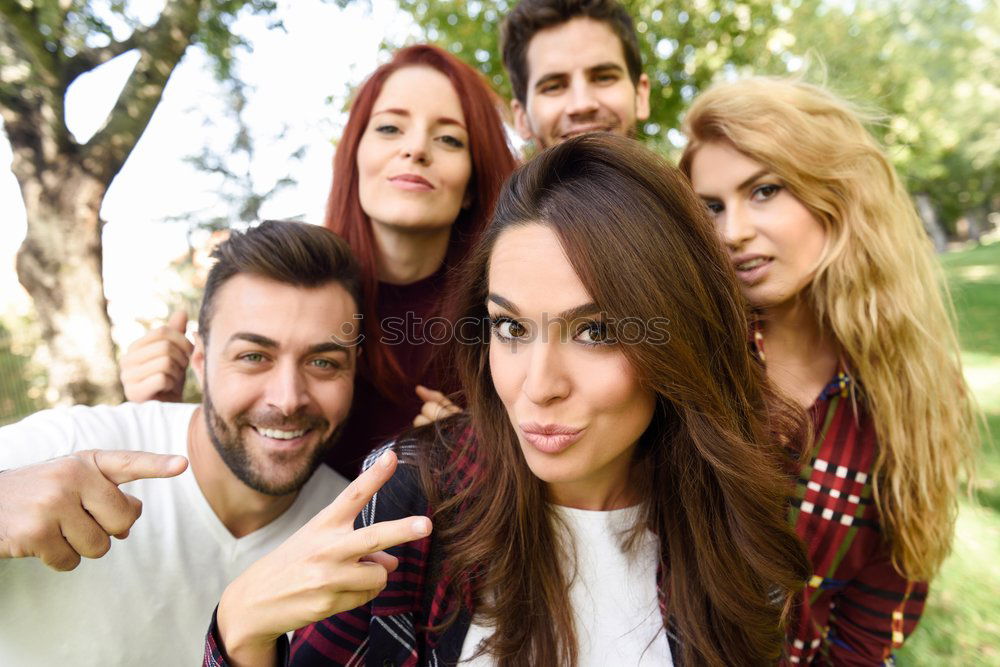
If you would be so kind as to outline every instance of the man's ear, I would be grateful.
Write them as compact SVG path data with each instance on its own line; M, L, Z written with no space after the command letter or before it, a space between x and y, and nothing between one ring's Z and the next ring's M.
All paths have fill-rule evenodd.
M648 119L650 115L650 93L651 85L647 74L641 74L636 86L636 119L640 121L644 121Z
M511 101L511 108L514 120L515 129L523 140L528 141L532 140L534 137L527 114L526 110L519 100L515 99Z
M205 382L204 384L206 356L204 340L199 331L193 334L194 342L194 347L191 358L191 365L196 377L200 390L204 391Z

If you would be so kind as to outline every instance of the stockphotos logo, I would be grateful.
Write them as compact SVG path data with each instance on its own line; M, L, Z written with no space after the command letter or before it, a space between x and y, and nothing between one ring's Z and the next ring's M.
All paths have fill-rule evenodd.
M547 343L552 335L565 342L573 339L582 328L595 327L599 330L602 345L666 345L670 340L669 319L664 317L648 319L629 317L618 319L601 315L578 321L571 321L544 313L539 323L527 318L507 318L519 326L522 332L516 339L516 343L529 343L538 339ZM410 311L403 317L391 317L381 320L379 343L386 345L444 345L454 341L468 345L483 345L491 338L495 322L488 317L479 318L465 317L454 322L444 317L423 318ZM345 323L339 332L331 334L331 340L345 346L361 345L365 339L362 314L355 314L352 322Z

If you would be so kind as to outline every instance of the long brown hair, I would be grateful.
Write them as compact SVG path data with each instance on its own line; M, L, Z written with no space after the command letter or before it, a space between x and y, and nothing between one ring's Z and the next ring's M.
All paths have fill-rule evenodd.
M495 241L506 229L525 224L546 224L556 233L581 280L608 321L669 321L669 336L621 345L640 382L657 396L656 413L638 445L631 474L643 500L638 524L626 546L647 529L657 536L668 612L687 664L764 664L778 659L784 639L782 627L792 591L799 590L810 572L806 556L785 518L788 483L782 472L782 443L803 424L769 389L761 366L749 352L747 316L736 279L703 206L678 171L631 140L609 135L586 135L551 148L517 170L502 191L493 220L465 266L457 301L467 326L456 349L474 436L448 448L443 437L423 456L420 469L434 509L435 534L445 552L446 575L459 598L473 601L475 615L496 630L485 646L501 665L569 665L578 653L566 572L555 555L564 553L542 482L530 472L490 375L486 303L488 266ZM458 461L477 460L471 484L455 485Z
M960 471L971 472L977 438L977 411L962 372L951 302L943 273L912 202L885 153L865 127L863 114L827 90L798 80L757 77L715 86L695 99L684 121L688 142L680 166L688 175L696 152L707 142L722 141L773 171L825 228L829 240L815 276L803 295L821 327L832 332L849 363L858 396L874 418L879 450L873 471L875 498L897 570L910 579L931 579L949 553L954 532Z
M460 101L468 130L472 169L468 189L472 197L470 206L461 212L452 227L448 253L445 261L451 265L460 261L486 225L502 183L516 165L500 115L500 101L479 73L446 51L431 45L414 45L396 51L391 60L374 71L359 88L351 106L350 114L334 157L334 182L329 195L324 225L345 239L357 257L361 268L367 335L361 369L382 393L388 396L410 395L412 378L405 378L391 348L380 341L383 334L376 309L378 301L377 250L370 220L361 207L357 163L358 148L376 101L387 79L398 70L408 67L421 66L433 68L449 79Z

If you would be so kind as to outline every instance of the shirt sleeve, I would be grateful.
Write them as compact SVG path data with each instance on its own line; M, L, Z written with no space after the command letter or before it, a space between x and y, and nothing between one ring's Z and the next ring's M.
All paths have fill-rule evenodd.
M77 406L48 409L33 414L16 423L0 428L0 470L12 469L45 461L86 449L137 449L137 443L145 443L147 439L141 436L149 431L143 428L135 404L125 404L118 406ZM150 417L157 409L156 405L143 406L146 423L161 426L161 422L150 421Z
M0 428L0 470L6 470L22 467L72 453L77 447L78 438L74 422L69 410L62 408L42 411L29 416L16 423Z
M304 627L296 632L289 647L279 644L280 665L296 667L336 664L364 664L371 662L369 653L379 653L377 664L382 664L382 652L392 656L391 663L402 666L416 663L415 635L406 636L407 642L398 644L384 639L394 635L390 631L401 615L412 615L419 610L423 579L430 542L429 537L386 550L399 559L399 568L389 575L387 587L371 602ZM406 455L400 455L401 462L394 475L370 501L355 520L355 529L375 523L428 513L427 503L419 485L418 473L414 466L404 463ZM214 617L206 639L203 667L227 667L226 660ZM365 463L366 470L388 446L384 446L369 456Z
M205 648L203 660L203 667L228 667L229 663L226 658L223 645L218 631L217 616L218 606L213 613L209 630L206 636ZM282 635L277 642L277 656L276 665L285 666L289 664L289 642L287 636Z
M372 601L355 609L335 615L306 627L295 633L291 647L291 665L298 667L332 664L394 664L402 666L416 664L418 652L411 619L420 611L421 595L430 545L430 537L391 548L386 551L399 559L399 567L389 575L387 587ZM355 520L355 528L359 529L376 523L429 513L426 498L422 491L416 466L412 464L414 455L412 443L391 443L376 450L364 461L363 469L369 468L387 448L395 449L400 462L393 477L380 489Z
M924 609L928 590L928 583L908 580L898 573L891 563L887 551L881 554L870 562L833 600L826 640L829 663L836 666L891 665L892 653L903 645L904 640L912 634Z

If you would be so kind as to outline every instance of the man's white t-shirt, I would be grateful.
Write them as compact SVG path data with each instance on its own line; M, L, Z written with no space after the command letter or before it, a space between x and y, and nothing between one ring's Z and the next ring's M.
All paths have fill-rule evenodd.
M326 466L320 466L287 511L268 525L240 539L234 538L214 513L197 484L190 467L176 478L138 480L119 487L143 501L143 512L124 541L113 539L110 553L99 559L83 559L74 571L56 573L36 558L0 559L0 666L193 666L201 663L205 636L213 612L226 585L257 559L274 549L338 495L348 482ZM15 468L86 449L122 449L186 455L188 427L196 404L150 403L46 410L0 430L0 470Z
M636 508L607 511L589 511L553 505L568 530L568 538L575 549L576 569L569 591L578 643L578 667L626 667L649 666L668 667L673 664L659 603L656 582L659 559L657 539L647 531L634 553L623 552L620 536L635 523L638 514ZM481 655L473 659L481 641L492 635L493 629L479 624L475 617L463 643L459 667L489 667L496 664L491 657Z

